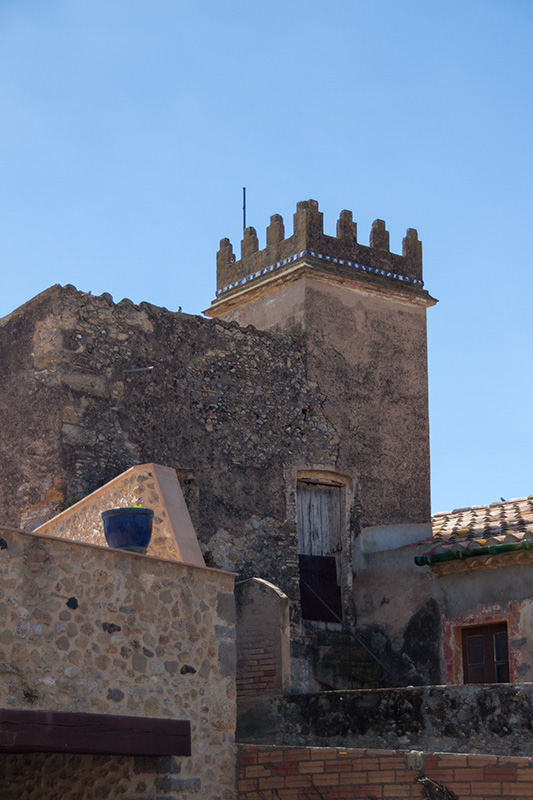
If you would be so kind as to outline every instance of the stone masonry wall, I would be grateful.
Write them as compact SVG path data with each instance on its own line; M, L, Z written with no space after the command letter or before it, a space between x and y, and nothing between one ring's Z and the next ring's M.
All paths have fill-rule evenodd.
M326 747L354 747L405 748L446 752L485 753L519 756L530 756L533 730L533 684L490 684L482 685L408 687L381 689L334 691L317 694L292 694L263 705L261 719L246 718L246 731L241 725L239 738L241 742Z
M104 491L98 490L63 512L58 516L40 526L39 533L103 546L107 546L100 512L110 508L137 504L154 510L154 516L152 537L147 554L177 561L175 548L168 530L168 521L160 496L156 490L154 479L147 468L144 472L124 474L110 484L106 484Z
M205 566L199 548L196 561L182 558L178 537L181 532L173 529L171 515L165 504L165 495L158 481L158 473L164 472L173 474L171 470L166 470L158 465L148 464L131 468L99 489L39 527L37 532L50 536L103 546L107 546L101 514L106 509L139 505L154 510L152 537L146 554L169 560L182 561L198 566ZM174 474L176 489L180 489L177 478ZM193 533L191 524L189 531Z
M7 708L88 712L188 719L192 728L192 757L180 759L110 759L106 757L34 755L0 757L0 777L11 789L1 797L47 800L58 797L57 786L65 787L64 796L86 798L127 796L128 800L143 800L155 797L204 797L231 800L234 796L235 662L233 574L7 529L0 529L0 706ZM67 768L73 764L80 765L77 779ZM93 787L94 793L80 794L85 783Z
M401 798L442 798L444 786L457 797L472 800L491 800L495 797L516 800L533 795L533 759L488 755L447 754L412 751L371 750L343 748L296 748L256 747L247 745L240 748L239 800L309 800L313 798L325 800L349 800L373 798L397 800Z
M293 601L298 599L294 489L297 469L317 464L334 469L339 437L323 414L324 394L306 379L305 353L295 337L241 328L237 325L175 313L143 303L137 306L126 300L114 305L109 295L95 297L77 292L73 287L53 287L2 321L0 329L0 367L6 378L0 397L5 424L0 432L2 519L8 524L33 528L133 465L152 461L179 470L198 490L191 511L206 557L223 568L238 569L244 577L260 574L282 588Z
M253 324L262 330L292 333L305 343L307 379L317 384L326 396L322 412L340 436L335 469L356 480L356 492L360 507L360 526L430 523L429 460L429 429L427 392L426 305L432 301L430 297L417 298L374 285L375 292L367 291L357 282L324 272L317 266L308 268L306 259L300 262L301 274L292 281L282 282L249 297L244 294L240 304L221 312L223 319L244 325Z
M44 754L33 753L22 755L0 755L0 796L5 800L96 800L122 798L129 800L177 800L202 798L202 780L198 777L184 777L183 769L187 760L171 757L151 758L64 754ZM222 793L215 797L235 797L222 788Z
M364 297L364 315L358 310L359 294L350 300L341 287L329 287L327 307L312 293L310 311L317 332L328 320L327 347L315 333L312 348L303 336L239 326L236 322L204 319L124 300L114 305L109 295L95 297L56 285L0 322L0 411L5 422L0 431L0 522L34 529L133 465L161 463L179 472L206 563L239 573L241 578L260 576L281 589L290 600L294 688L311 686L306 672L294 669L296 659L308 665L309 652L297 647L310 642L300 618L296 517L296 488L298 471L341 474L351 488L343 533L343 598L346 620L354 621L351 585L351 550L360 526L386 521L425 520L427 428L422 424L414 431L405 421L402 409L423 407L425 382L410 361L425 364L418 351L423 344L423 309L399 304L395 316L387 313L387 302L375 319L379 297ZM410 443L406 449L396 440L399 429ZM380 430L393 432L381 441ZM342 306L332 300L340 293Z

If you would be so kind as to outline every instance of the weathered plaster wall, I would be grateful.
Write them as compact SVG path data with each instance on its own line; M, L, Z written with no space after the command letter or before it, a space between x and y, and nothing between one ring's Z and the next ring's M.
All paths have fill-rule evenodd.
M429 471L429 432L427 391L426 307L415 298L353 284L308 276L279 286L224 313L224 319L238 321L241 325L253 324L259 328L297 333L303 336L307 353L307 375L327 397L323 410L336 430L341 433L336 468L358 478L358 499L362 510L361 525L428 522L430 518Z
M358 610L358 633L366 644L393 672L392 685L415 685L440 683L442 671L441 645L442 625L441 599L438 584L427 569L422 569L414 565L414 556L427 550L427 544L406 546L379 552L363 552L360 546L359 540L355 561L354 601Z
M525 552L491 556L488 562L483 557L448 563L437 568L419 567L414 564L414 556L426 553L429 545L425 542L388 551L365 553L359 548L356 557L356 576L354 582L354 599L358 612L358 632L366 643L395 673L398 684L463 683L461 629L467 626L506 622L508 631L511 683L530 682L533 676L533 594L530 578L532 556Z
M265 708L253 731L249 723L246 738L240 737L243 742L307 746L405 748L443 752L489 753L530 756L533 733L533 684L495 684L489 685L406 687L391 689L336 691L319 694L291 695L271 701L269 713Z
M213 570L3 528L0 532L0 705L7 708L72 711L190 719L192 728L192 757L180 760L181 768L167 774L162 762L141 765L133 759L118 759L116 770L111 770L108 759L85 758L81 778L94 770L93 785L101 787L113 773L113 792L127 785L129 798L152 797L157 781L163 798L172 788L184 790L180 797L200 796L229 800L234 797L235 655L233 575ZM65 761L59 757L21 757L15 765L12 757L0 757L0 776L20 774L12 797L49 798L45 793L39 794L39 778L29 774L24 764L46 762L41 769L65 786ZM100 788L95 797L111 796ZM151 773L148 781L140 773Z
M306 294L306 334L308 353L308 373L326 395L325 412L337 430L342 431L339 455L340 466L356 464L360 483L359 498L362 508L361 525L428 522L430 518L429 461L429 434L427 386L426 309L423 305L335 285L309 282Z
M516 683L533 681L533 591L530 577L533 560L529 554L523 553L524 563L514 564L506 559L505 553L493 560L489 568L475 563L478 559L469 559L458 572L451 571L447 574L433 574L433 580L438 586L442 597L441 606L443 621L443 677L447 682L461 683L463 679L461 628L468 626L503 622L507 623L510 660L510 680ZM499 568L495 568L499 559L503 561Z

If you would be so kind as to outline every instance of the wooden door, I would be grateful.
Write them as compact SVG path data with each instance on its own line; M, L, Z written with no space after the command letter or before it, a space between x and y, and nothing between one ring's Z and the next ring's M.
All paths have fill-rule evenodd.
M334 555L340 551L341 543L341 487L321 484L299 483L297 495L298 540L299 552L306 555L327 556Z
M338 562L341 550L341 486L299 482L297 489L297 511L301 606L304 619L338 622L342 615L342 609L340 587L340 566Z

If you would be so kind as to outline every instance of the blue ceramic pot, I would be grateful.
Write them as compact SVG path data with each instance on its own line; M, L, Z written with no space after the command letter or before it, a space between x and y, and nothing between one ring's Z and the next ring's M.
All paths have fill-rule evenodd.
M151 538L154 513L152 509L141 507L125 507L109 509L101 513L103 521L105 537L109 547L123 549L139 553L145 554Z

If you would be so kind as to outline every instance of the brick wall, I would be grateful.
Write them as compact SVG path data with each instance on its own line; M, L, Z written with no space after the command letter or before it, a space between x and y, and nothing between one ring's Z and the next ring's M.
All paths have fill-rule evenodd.
M240 748L240 765L238 791L238 800L342 800L373 797L378 799L419 798L424 796L422 783L416 778L421 770L429 780L443 784L460 798L471 800L490 800L495 797L505 800L513 800L533 796L533 758L469 754L433 754L414 751L398 751L328 748L273 747L245 745Z
M237 691L240 696L252 696L266 691L272 693L276 682L277 667L272 649L269 645L256 647L247 643L242 649L243 662L239 663L240 668L237 675Z
M283 694L289 684L290 674L289 599L279 589L263 579L254 578L238 583L236 587L237 629L237 692L239 699L267 694Z

